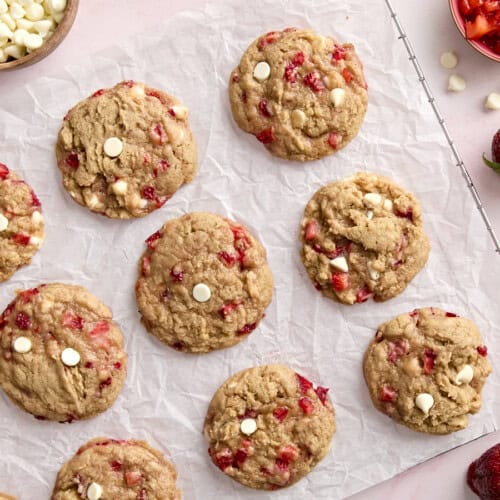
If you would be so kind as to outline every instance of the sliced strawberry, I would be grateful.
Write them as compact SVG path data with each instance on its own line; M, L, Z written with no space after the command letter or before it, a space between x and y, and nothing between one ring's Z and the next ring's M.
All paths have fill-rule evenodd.
M380 389L379 392L379 400L383 402L393 402L396 400L397 396L397 391L389 385L387 384L383 384Z
M290 83L294 83L296 82L298 78L298 73L297 68L293 63L289 63L285 68L283 76L284 80L285 80Z
M214 463L223 471L232 465L233 461L233 454L229 448L226 448L216 453L209 449L209 453Z
M145 198L151 200L155 200L157 197L156 191L154 187L152 186L144 186L142 190L142 194L144 197Z
M319 229L320 229L319 223L315 220L309 220L307 224L305 230L305 237L306 241L310 241L315 239L319 233Z
M130 470L125 472L125 480L128 487L134 487L141 483L143 480L143 475L140 471L136 470Z
M278 407L273 410L273 415L280 423L284 421L286 418L288 414L289 410L287 407Z
M313 413L314 411L314 404L312 400L306 397L301 397L298 402L299 406L304 414L309 415Z
M336 132L330 132L328 136L328 140L327 141L330 146L334 149L337 149L342 140L342 135Z
M430 349L428 349L424 351L423 356L423 369L425 374L431 374L434 368L435 362L437 355L435 352Z
M301 394L307 394L309 390L313 388L313 384L309 380L297 373L296 374Z
M334 273L333 273L331 278L332 286L335 291L340 292L346 290L349 286L349 274L347 273L340 272L336 272Z
M235 452L234 456L233 465L237 468L241 468L241 467L245 462L248 456L248 452L246 449L242 449L240 448Z
M30 240L30 236L25 234L19 233L18 233L12 237L12 241L17 244L22 246L26 246L29 244Z

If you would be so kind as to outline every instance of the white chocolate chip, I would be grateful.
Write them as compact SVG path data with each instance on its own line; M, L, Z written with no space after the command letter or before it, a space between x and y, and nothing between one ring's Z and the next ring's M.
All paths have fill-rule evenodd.
M471 365L466 364L462 368L457 374L455 379L455 383L458 385L462 385L464 383L468 384L472 381L474 373L473 368Z
M330 91L330 99L335 108L342 106L343 102L344 102L346 93L344 89L342 88L335 88Z
M87 500L98 500L102 497L103 490L102 486L98 483L92 482L89 486L86 494L87 496Z
M188 108L187 108L183 106L174 106L171 108L176 118L180 119L181 120L185 120L188 114Z
M27 30L21 29L17 29L13 34L12 41L17 45L25 45L25 37L29 34Z
M30 339L26 337L21 336L21 337L16 338L13 343L13 348L17 353L21 353L22 354L30 352L32 347L32 343Z
M388 211L392 211L393 209L393 202L389 199L385 199L383 203L383 208Z
M43 218L42 214L38 211L34 211L32 214L31 218L33 223L38 225L42 223L44 219Z
M346 258L342 256L330 260L330 265L336 269L337 269L344 272L348 272L349 268L348 269L348 264Z
M366 215L368 219L368 220L372 220L373 218L373 211L369 210L368 210Z
M34 3L33 3L26 7L25 12L25 16L28 20L33 21L38 21L42 19L43 19L45 13L43 8L40 4Z
M141 198L139 201L139 208L143 209L147 207L149 202L148 201L147 199Z
M3 231L7 229L9 221L8 220L4 215L0 213L0 231Z
M7 45L4 50L5 54L14 58L15 59L19 59L24 56L26 52L25 47L20 46L16 45Z
M291 118L293 127L299 129L301 129L304 125L306 121L306 115L302 110L296 109L291 113Z
M379 279L381 274L372 267L372 263L369 261L367 264L368 273L371 279L375 281Z
M39 34L29 33L24 37L24 44L28 50L34 50L40 48L43 44L43 39Z
M257 81L262 82L268 79L270 75L271 71L271 67L270 66L267 62L263 61L262 61L256 64L253 72L253 76Z
M63 12L54 12L52 15L52 17L57 24L58 24L61 22L65 15L65 14L64 10Z
M198 283L193 287L192 292L193 298L198 302L206 302L210 299L211 295L211 291L210 289L206 284L202 283Z
M4 52L3 48L1 48L0 49L0 63L5 62L8 60L8 55ZM1 47L1 38L0 40L0 47Z
M449 77L448 86L448 90L454 92L458 92L462 91L466 88L466 84L464 79L460 76L455 74Z
M0 22L0 38L5 39L11 39L13 35L13 33L11 29L8 25L3 22Z
M43 19L33 23L33 29L37 31L40 36L45 37L48 33L50 30L54 28L54 23L52 19Z
M241 421L240 425L240 429L242 433L246 435L250 435L254 433L257 429L257 423L255 419L251 418L246 418Z
M65 10L66 6L66 0L45 0L45 3L50 13L57 13L62 12Z
M123 195L127 192L128 184L126 181L122 180L118 180L112 184L112 188L113 192L117 195Z
M441 54L440 59L440 63L443 68L448 69L452 69L456 67L458 63L458 59L455 53L450 51L446 51Z
M144 86L140 84L134 84L132 88L130 89L130 93L134 96L138 98L141 98L145 96L145 93Z
M103 149L105 153L108 157L113 158L118 157L122 153L123 149L123 142L119 138L115 137L109 137L104 143Z
M12 31L16 29L16 22L9 13L5 13L5 14L0 15L0 21L1 21Z
M493 92L488 95L485 101L484 105L486 109L493 110L500 110L500 94L496 93Z
M41 247L40 246L43 240L40 238L36 236L31 236L29 242L29 244L37 247Z
M95 194L91 194L93 195L88 199L87 204L89 208L98 208L102 206L102 204L99 199ZM76 193L72 192L70 192L70 193L72 197L76 197Z
M8 7L5 1L6 0L0 0L0 14L3 14L8 12Z
M366 193L364 196L364 200L369 203L374 205L378 205L382 202L382 198L380 194L376 193Z
M66 348L62 351L61 355L61 359L64 364L69 367L73 367L77 365L80 361L80 355L77 351L72 348Z
M432 395L427 393L420 393L415 399L415 403L418 408L425 414L427 415L434 404L434 399Z
M27 31L32 31L34 24L33 22L23 18L20 19L16 20L16 24L18 29L23 29Z
M9 13L13 19L19 19L25 17L25 10L19 3L15 2L11 3L9 11Z

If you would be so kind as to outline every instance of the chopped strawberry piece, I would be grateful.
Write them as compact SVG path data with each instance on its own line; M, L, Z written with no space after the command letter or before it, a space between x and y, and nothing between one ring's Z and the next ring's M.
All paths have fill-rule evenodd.
M110 328L108 321L102 320L104 321L97 322L94 327L89 333L89 335L93 337L100 336L108 332Z
M5 164L1 163L0 164L0 179L3 180L7 178L9 174L9 170L7 166Z
M111 463L111 467L113 471L118 472L122 470L123 464L119 461L117 460L113 460Z
M121 362L115 362L113 365L114 368L117 369L121 369L122 365Z
M168 111L168 112L172 117L176 117L176 114L174 109L172 108L171 107Z
M424 351L423 356L423 369L425 374L431 374L434 368L435 362L437 355L434 351L428 349Z
M151 258L149 256L145 256L143 259L142 264L142 273L145 277L149 271L150 267Z
M329 388L318 386L315 390L315 392L323 405L325 405L327 398L327 394L329 390Z
M359 288L356 294L356 302L358 303L362 303L366 301L373 296L373 291L372 293L366 285L360 288Z
M112 383L112 379L113 378L109 377L108 378L101 382L100 381L99 388L101 390L102 390L107 387L111 385Z
M298 77L298 73L296 67L293 63L289 63L285 68L283 76L284 80L285 80L290 83L294 83L296 82Z
M159 165L160 170L163 172L167 170L170 166L170 164L165 160L160 160Z
M256 328L257 324L258 323L253 323L251 324L245 324L238 332L238 334L245 335L251 333Z
M31 298L39 294L39 289L37 288L33 288L20 292L19 295L20 300L24 303L29 303L31 300Z
M472 22L470 21L466 21L465 26L466 38L468 39L477 40L490 33L498 30L498 25L487 17L484 13L479 13Z
M309 398L305 397L301 397L299 400L298 404L302 411L305 415L309 415L313 413L314 411L314 404Z
M184 274L182 270L176 266L174 266L171 270L170 274L174 282L182 282L183 280L183 276Z
M278 407L273 410L273 415L280 423L284 421L286 418L288 414L289 410L287 407Z
M270 117L273 115L272 114L268 107L268 101L264 98L262 98L259 103L259 110L262 115L266 117Z
M258 48L261 50L267 45L274 43L280 33L273 31L269 32L263 36L261 38L258 43Z
M238 261L239 261L239 257L238 255L230 254L226 251L222 251L218 253L218 255L219 259L224 262L227 267L231 267L232 266Z
M170 290L167 288L161 292L160 296L160 300L165 303L169 300L170 296Z
M135 82L132 80L127 80L122 82L123 85L129 88L132 88L134 86Z
M403 218L405 218L411 221L413 221L413 210L411 206L404 211L401 211L397 210L396 213L397 216Z
M481 356L486 357L488 352L487 346L483 345L477 347L477 351Z
M90 369L94 368L94 363L90 361L87 361L84 366L86 366L84 367Z
M315 220L309 220L307 224L305 230L305 237L306 241L310 241L315 239L317 236L319 232L320 227L318 222Z
M125 472L125 480L128 487L132 487L136 486L142 482L143 480L143 476L141 472L137 470L130 470Z
M394 402L396 399L397 395L397 391L387 384L383 384L380 389L379 393L379 397L380 401L385 402Z
M241 304L239 303L230 303L226 304L221 308L219 312L222 317L224 319Z
M234 457L233 465L238 468L241 468L248 456L248 452L244 449L238 449L235 454Z
M409 315L410 317L415 320L416 317L418 319L419 314L419 310L417 309L416 309L409 313Z
M297 373L296 374L301 394L307 394L308 391L313 388L313 384L309 380Z
M349 69L348 68L344 68L342 71L342 75L347 84L351 83L351 82L353 79L353 75Z
M448 312L446 312L445 315L447 317L458 317L458 315L454 313Z
M149 236L145 241L148 247L153 250L156 246L157 239L158 240L161 236L161 235L160 231L156 231L156 232Z
M316 71L314 71L304 76L303 80L305 85L315 92L321 91L322 90L326 88L322 80L320 74Z
M156 191L154 187L152 186L145 186L142 191L144 198L151 200L155 200L156 198Z
M23 312L19 312L16 317L16 318L15 322L17 327L22 330L26 330L30 329L31 325L32 324L31 319L27 314Z
M12 237L12 241L19 245L26 246L29 244L30 240L30 236L25 234L17 233L16 235Z
M92 94L91 98L92 97L98 97L104 94L105 90L104 89L100 89L96 91Z
M278 470L283 472L287 472L289 469L289 463L278 458L277 458L275 462L275 465Z
M209 453L211 456L214 463L223 471L232 465L233 461L233 454L229 448L226 448L214 454L210 448Z
M148 496L147 492L145 488L143 488L138 492L137 496L137 500L148 500L149 497Z
M332 58L331 60L332 64L338 64L339 61L345 59L346 53L345 48L341 46L335 46L335 48L332 54Z
M65 159L65 161L66 165L74 169L78 168L80 163L78 154L76 153L70 153Z
M279 448L278 453L278 458L284 462L289 463L294 461L298 458L299 454L299 453L298 449L294 446L290 444L286 445L284 445Z
M70 311L66 311L63 316L62 323L63 326L73 329L77 329L79 330L83 329L84 324L83 323L83 318L76 314Z
M159 145L164 144L167 140L167 136L161 124L156 124L151 128L149 136L154 144Z
M232 82L235 83L239 82L240 78L238 74L234 74L232 78Z
M33 208L34 207L41 207L41 203L40 201L34 192L32 190L31 195L31 199Z
M253 419L257 418L257 416L258 414L256 410L250 408L246 408L244 412L240 417L242 419L249 418L253 418Z
M405 339L399 339L394 342L389 342L389 351L387 356L387 360L395 364L398 359L402 356L408 354L409 350L409 342Z
M146 96L153 97L157 99L163 104L165 105L166 103L164 98L159 92L149 89L151 90L146 91Z
M305 60L305 56L303 52L301 51L300 51L296 53L292 59L292 64L296 66L302 66Z
M340 292L346 290L349 286L349 274L347 273L340 272L336 272L334 273L333 273L331 278L332 286L335 291Z
M328 144L334 149L338 148L338 146L342 140L342 135L336 132L330 132L328 136Z
M268 144L273 143L275 139L274 132L272 127L263 130L255 136L257 139L264 144Z

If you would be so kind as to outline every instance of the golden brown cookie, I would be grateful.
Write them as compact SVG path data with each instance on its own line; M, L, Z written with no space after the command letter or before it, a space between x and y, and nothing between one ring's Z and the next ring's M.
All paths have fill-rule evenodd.
M112 321L112 312L84 288L72 285L54 283L18 292L16 299L11 302L0 317L0 386L14 403L37 418L66 422L93 417L109 408L117 398L126 377L127 357L123 349L123 338L118 325Z
M304 161L315 160L334 153L348 144L357 134L365 116L368 101L366 84L361 63L352 44L340 44L332 38L319 35L310 30L289 28L282 31L270 32L256 39L245 52L237 68L231 73L229 85L230 100L233 117L241 129L256 136L272 154L288 160Z
M132 440L118 440L102 437L91 440L80 448L74 457L65 464L59 471L51 498L53 500L79 500L83 498L90 500L181 500L181 494L176 485L177 473L174 466L157 450L144 441Z
M481 406L481 391L486 379L492 370L487 358L487 348L482 343L480 332L472 321L436 308L423 308L401 315L381 325L366 352L364 360L364 375L374 406L388 416L414 430L432 434L446 434L466 428L469 414L478 412Z
M100 89L69 111L60 130L56 150L58 165L62 173L64 186L75 201L95 212L114 218L125 219L144 216L163 205L184 183L192 182L196 169L196 146L188 122L188 110L176 98L138 82L124 81L109 89Z
M300 233L303 263L314 286L326 296L344 304L360 303L372 298L376 301L385 301L401 293L426 263L429 253L429 243L423 229L420 204L416 198L387 178L371 173L359 173L354 176L328 184L317 191L306 207Z
M273 490L289 486L306 476L329 451L335 430L334 410L327 395L328 389L324 387L316 387L307 379L283 365L265 365L240 371L228 379L216 392L209 406L204 425L204 433L209 443L209 454L213 462L227 475L246 486L258 489Z
M211 213L195 212L166 222L162 228L147 239L147 249L139 262L139 275L136 286L136 296L143 323L149 332L171 347L184 352L201 353L231 346L243 340L256 328L272 298L273 278L267 263L265 250L258 240L240 224Z
M44 222L41 204L38 198L30 186L22 180L4 164L0 163L0 282L7 280L14 274L19 267L29 264L33 256L39 250L44 238Z

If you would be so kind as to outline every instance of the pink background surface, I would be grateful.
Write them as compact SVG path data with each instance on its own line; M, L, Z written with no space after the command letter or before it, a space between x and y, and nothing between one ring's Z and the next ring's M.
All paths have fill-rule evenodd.
M486 111L483 106L484 99L489 92L500 92L500 64L491 61L474 51L461 37L453 23L445 0L393 0L393 4L409 36L447 124L474 182L496 232L500 237L500 176L483 165L481 156L484 151L490 156L491 137L500 127L500 111ZM0 95L43 75L54 72L68 64L76 64L78 59L145 30L179 11L203 6L207 0L82 0L75 25L62 45L47 59L31 67L8 73L2 73L0 77ZM352 497L357 500L417 499L438 500L471 500L477 497L470 492L465 483L465 474L468 464L489 447L500 441L500 432L496 432L411 469L393 479ZM466 79L467 89L459 94L450 94L446 91L448 75L453 72L460 74ZM451 71L442 69L439 64L440 52L453 49L459 56L459 67ZM491 258L500 258L494 253L492 244ZM381 0L381 11L386 8ZM289 496L293 499L293 489ZM498 281L500 277L491 277Z

